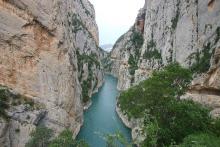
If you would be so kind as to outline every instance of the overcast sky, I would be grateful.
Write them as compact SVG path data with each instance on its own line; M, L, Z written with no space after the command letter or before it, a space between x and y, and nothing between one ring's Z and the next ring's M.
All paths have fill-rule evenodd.
M138 13L138 10L144 6L144 0L90 0L90 2L94 5L96 13L96 21L98 25L99 29L100 45L107 44L114 44L116 40L130 28L133 24Z

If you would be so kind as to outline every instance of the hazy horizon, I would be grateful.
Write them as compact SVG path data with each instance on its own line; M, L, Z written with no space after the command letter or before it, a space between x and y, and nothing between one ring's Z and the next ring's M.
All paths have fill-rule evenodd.
M133 24L138 13L139 9L141 9L144 5L144 1L146 0L111 0L107 1L99 0L90 0L90 1L93 5L95 9L96 15L96 20L99 30L99 35L100 45L111 44L113 45L119 37L125 33Z

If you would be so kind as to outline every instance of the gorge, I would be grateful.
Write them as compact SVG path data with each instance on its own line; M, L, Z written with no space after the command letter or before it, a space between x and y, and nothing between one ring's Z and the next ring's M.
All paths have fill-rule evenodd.
M117 86L117 79L109 75L105 75L105 82L102 88L100 88L99 92L92 97L92 101L93 103L91 107L85 113L84 120L84 124L77 138L86 140L87 143L91 146L106 146L105 139L104 141L105 136L109 134L113 134L118 131L120 131L126 138L129 142L131 142L130 129L126 128L122 123L115 110L116 108L116 98L119 94L116 88Z
M38 130L38 126L43 126L50 129L53 133L44 146L60 146L55 143L60 141L62 145L62 136L66 130L70 130L70 140L76 137L76 140L85 139L91 147L105 147L109 140L105 141L102 135L112 134L119 130L131 143L131 134L134 144L145 147L170 145L187 147L192 144L192 138L195 140L200 139L196 145L204 145L209 147L208 142L213 141L213 146L218 147L220 134L220 123L218 119L220 112L220 0L172 0L145 0L145 6L141 8L133 25L128 31L117 40L110 53L103 51L99 46L99 33L95 18L95 11L92 4L87 0L47 0L43 1L37 0L0 0L0 141L0 146L13 147L23 147L33 140L33 131ZM193 136L199 132L205 133L198 136ZM131 133L123 124L132 129ZM118 83L114 77L118 77ZM83 109L90 107L87 111ZM54 144L49 145L50 141Z

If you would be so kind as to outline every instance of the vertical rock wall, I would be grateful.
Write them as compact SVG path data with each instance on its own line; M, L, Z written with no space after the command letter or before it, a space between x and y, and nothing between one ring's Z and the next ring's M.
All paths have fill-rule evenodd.
M86 103L93 92L102 84L103 78L102 68L100 62L100 50L98 46L99 41L97 26L95 22L95 14L93 6L86 0L48 0L44 1L32 0L0 0L0 84L10 89L14 93L22 95L36 103L42 106L37 110L30 111L26 109L26 105L22 104L9 110L11 115L16 113L16 119L13 119L8 122L2 121L0 128L4 131L0 137L1 141L7 146L17 146L22 147L27 142L29 134L38 124L42 123L51 128L57 133L68 127L73 131L76 136L83 122L83 103ZM33 121L25 121L24 117L27 113ZM41 120L36 124L33 120ZM19 128L20 132L14 132ZM90 81L85 84L84 81ZM84 102L85 96L87 100Z
M220 109L219 94L219 58L220 36L220 0L194 0L190 1L188 0L184 1L178 0L171 1L167 0L146 0L144 6L140 11L133 27L117 41L111 53L112 66L111 71L113 75L117 76L119 80L118 85L118 90L124 90L132 86L149 77L153 70L157 70L166 65L173 62L179 62L183 67L192 68L195 73L195 78L192 83L189 94L192 99L207 104L207 103L216 109ZM144 41L139 43L141 47L136 47L132 42L137 31L141 33ZM144 28L143 25L143 19L144 21Z

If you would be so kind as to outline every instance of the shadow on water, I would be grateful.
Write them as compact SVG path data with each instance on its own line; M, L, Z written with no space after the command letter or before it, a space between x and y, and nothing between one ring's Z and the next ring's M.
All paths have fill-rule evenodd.
M82 139L86 141L90 146L91 147L105 147L106 145L104 138L103 140L103 135L109 134L113 134L119 131L124 135L129 142L131 141L131 130L124 125L118 116L115 110L116 104L116 97L117 97L119 93L116 87L117 87L117 79L110 75L106 75L105 78L105 82L101 88L100 87L99 92L93 95L92 100L93 104L92 105L84 114L84 123L77 137L77 139Z

